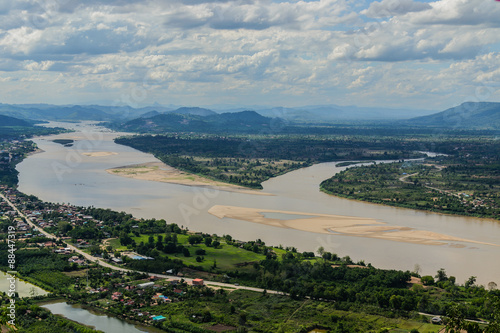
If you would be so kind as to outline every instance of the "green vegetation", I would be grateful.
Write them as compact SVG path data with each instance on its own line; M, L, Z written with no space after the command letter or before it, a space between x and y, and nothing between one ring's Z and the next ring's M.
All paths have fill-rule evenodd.
M76 265L70 265L68 262L69 255L61 255L55 254L46 249L18 249L15 254L18 273L26 280L36 284L49 291L67 291L71 286L72 280L62 273L78 269ZM8 258L8 247L6 242L0 242L0 269L6 271L10 270L7 264Z
M75 140L69 139L54 139L56 140L52 140L52 142L60 144L68 147L73 145L74 141Z
M23 160L26 155L32 151L36 150L36 146L33 142L29 141L11 142L0 142L0 184L5 185L12 186L16 186L18 182L18 173L15 167L16 164Z
M439 156L425 161L382 164L350 168L323 182L320 187L325 193L371 202L416 209L423 209L432 211L498 219L500 215L500 146L496 141L483 139L478 141L469 140L463 144L451 156Z
M266 180L289 171L321 162L351 159L366 160L412 158L423 156L422 154L413 152L419 148L419 143L391 138L376 139L364 137L345 138L341 137L277 136L273 137L265 136L231 136L157 135L153 136L126 137L115 139L116 143L130 146L139 150L152 153L165 163L182 170L238 185L256 188L261 188L261 183Z
M56 134L66 132L68 131L60 128L50 128L38 126L27 127L19 126L0 126L0 141L5 140L16 140L29 138L34 136L38 136Z
M14 166L20 162L30 153L37 149L36 145L31 141L21 141L27 138L37 135L57 134L66 131L59 128L49 128L34 126L22 120L9 117L5 117L11 120L5 124L15 124L15 126L6 126L0 123L0 185L17 186L18 180L18 173Z
M17 300L16 301L16 329L11 332L28 333L90 333L101 332L53 314L49 311L39 306L32 300ZM3 325L10 320L7 316L7 307L1 307L0 320Z
M418 311L434 315L450 315L450 325L455 325L455 312L458 318L481 319L497 322L497 304L500 293L493 282L488 285L488 290L475 284L475 276L460 285L442 269L434 276L423 276L420 283L418 273L377 269L361 261L355 264L348 256L340 258L335 254L319 249L320 258L311 252L299 252L294 248L271 247L259 240L248 242L235 241L230 235L221 236L190 232L161 220L134 219L131 215L98 208L80 208L42 202L32 196L25 196L16 191L16 198L27 208L40 210L39 221L51 220L58 226L52 229L60 236L70 235L72 243L88 242L87 252L100 255L104 258L121 257L123 267L147 272L177 274L181 276L175 283L165 280L156 281L157 288L137 288L139 284L149 281L146 275L136 272L127 274L94 265L69 263L67 254L58 254L46 249L38 248L31 242L20 242L16 252L17 268L23 278L71 301L101 309L119 317L143 322L150 315L162 315L167 319L153 324L169 332L206 332L208 328L216 324L232 327L237 331L260 332L305 332L316 327L335 332L407 332L411 330L422 332L435 332L441 327L429 324L429 317L419 316ZM232 283L231 287L222 289L192 286L183 281L181 277L198 277L206 280ZM22 329L31 329L33 324L33 311L21 313L19 325ZM4 239L0 244L0 266L6 269L8 261L7 245ZM4 231L16 223L12 217L1 221L0 228ZM263 292L240 291L237 284L262 288ZM75 216L87 216L78 223L64 224ZM154 259L135 260L127 252ZM106 242L104 246L99 245L104 237L117 237ZM168 298L169 302L159 302L158 293ZM277 291L284 294L276 295L270 291Z

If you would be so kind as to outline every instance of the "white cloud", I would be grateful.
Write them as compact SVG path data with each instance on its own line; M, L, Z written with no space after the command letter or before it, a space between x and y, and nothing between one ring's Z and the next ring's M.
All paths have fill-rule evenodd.
M473 0L442 0L430 3L432 10L415 13L409 19L416 24L439 24L464 25L500 26L500 8L499 3L495 1Z
M406 0L382 0L363 7L350 0L277 1L267 0L183 0L163 1L91 0L83 2L74 0L56 1L26 1L4 2L0 1L0 78L7 70L12 80L24 80L24 85L9 87L9 96L22 96L22 91L29 88L35 99L61 98L72 95L90 96L94 100L130 94L131 88L140 86L147 90L148 97L140 103L155 102L205 104L230 101L253 104L257 101L270 104L346 103L387 104L419 104L422 98L437 106L461 98L483 82L500 80L498 52L500 41L500 2L478 0L438 0L428 3ZM45 93L48 84L52 86L53 95Z
M52 61L46 61L38 62L30 61L25 64L24 68L29 71L45 71L50 69L54 64L54 62Z
M412 12L424 11L433 8L427 3L418 2L411 0L383 0L380 2L375 2L371 3L368 9L362 11L361 13L369 17L378 18L391 17L389 16L401 15Z

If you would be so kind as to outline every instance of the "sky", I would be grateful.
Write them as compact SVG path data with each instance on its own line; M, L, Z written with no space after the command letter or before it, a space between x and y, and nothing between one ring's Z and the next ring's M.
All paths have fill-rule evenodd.
M0 103L102 104L138 107L157 103L194 106L207 105L247 105L294 106L331 104L441 110L469 101L500 101L500 2L492 0L445 0L433 1L393 0L370 1L332 0L287 1L257 0L85 0L0 0Z

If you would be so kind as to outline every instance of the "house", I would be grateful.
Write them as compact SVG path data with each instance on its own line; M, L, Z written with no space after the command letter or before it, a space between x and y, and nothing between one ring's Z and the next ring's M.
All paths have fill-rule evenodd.
M204 280L202 279L196 279L192 280L192 285L195 286L203 286L204 284Z
M121 298L122 294L121 292L113 292L112 297L111 295L112 300L119 300Z
M153 321L156 322L160 322L166 319L167 318L161 315L157 316L152 317Z
M163 302L169 302L171 301L168 297L163 295L164 294L158 293L152 297L152 300L158 302L156 303Z
M117 264L122 264L123 262L124 261L120 258L113 257L112 259L111 257L111 261Z
M431 322L434 324L438 324L438 325L442 323L442 321L441 317L437 316L433 317L432 316Z
M140 284L137 286L140 288L145 288L152 287L154 286L154 282L148 282Z

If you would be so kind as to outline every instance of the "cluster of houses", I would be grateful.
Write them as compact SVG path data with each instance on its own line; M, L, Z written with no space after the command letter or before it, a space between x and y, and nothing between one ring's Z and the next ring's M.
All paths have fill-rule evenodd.
M34 206L31 200L14 189L0 184L0 191L15 205L20 208L29 220L43 229L50 227L57 227L61 219L66 221L74 227L84 225L90 222L95 223L96 227L104 227L104 222L97 220L92 217L81 212L79 208L71 205L63 204L58 205L50 204L45 204L41 202L36 202L36 206L44 208L34 209L26 209L29 205ZM35 237L40 235L37 233L32 233L30 227L21 217L16 217L17 227L17 231L26 233L25 237ZM14 217L18 216L17 212L5 202L1 200L0 205L0 215ZM62 218L45 218L43 217L55 213ZM82 240L76 245L79 247L84 247L89 244ZM110 237L105 231L103 236Z
M17 150L22 150L26 143L24 141L14 140L1 140L0 143L0 166L3 165L7 165L11 163L13 159L18 158L20 154L21 153Z
M120 303L126 306L130 306L131 317L141 317L152 322L158 322L166 319L164 316L153 314L148 311L140 309L146 307L153 307L181 300L178 298L185 294L183 290L179 288L180 281L176 279L167 279L160 283L158 277L150 276L146 281L138 284L132 282L126 283L115 283L110 291L110 289L103 287L88 290L89 294L104 293L108 295L103 299L107 298L109 306L113 306L113 302ZM193 286L204 286L204 279L194 279L191 284ZM124 274L121 272L115 272L109 274Z
M81 266L87 264L87 261L84 259L79 258L81 257L76 256L72 256L72 257L68 259L68 262L77 264L77 265Z

